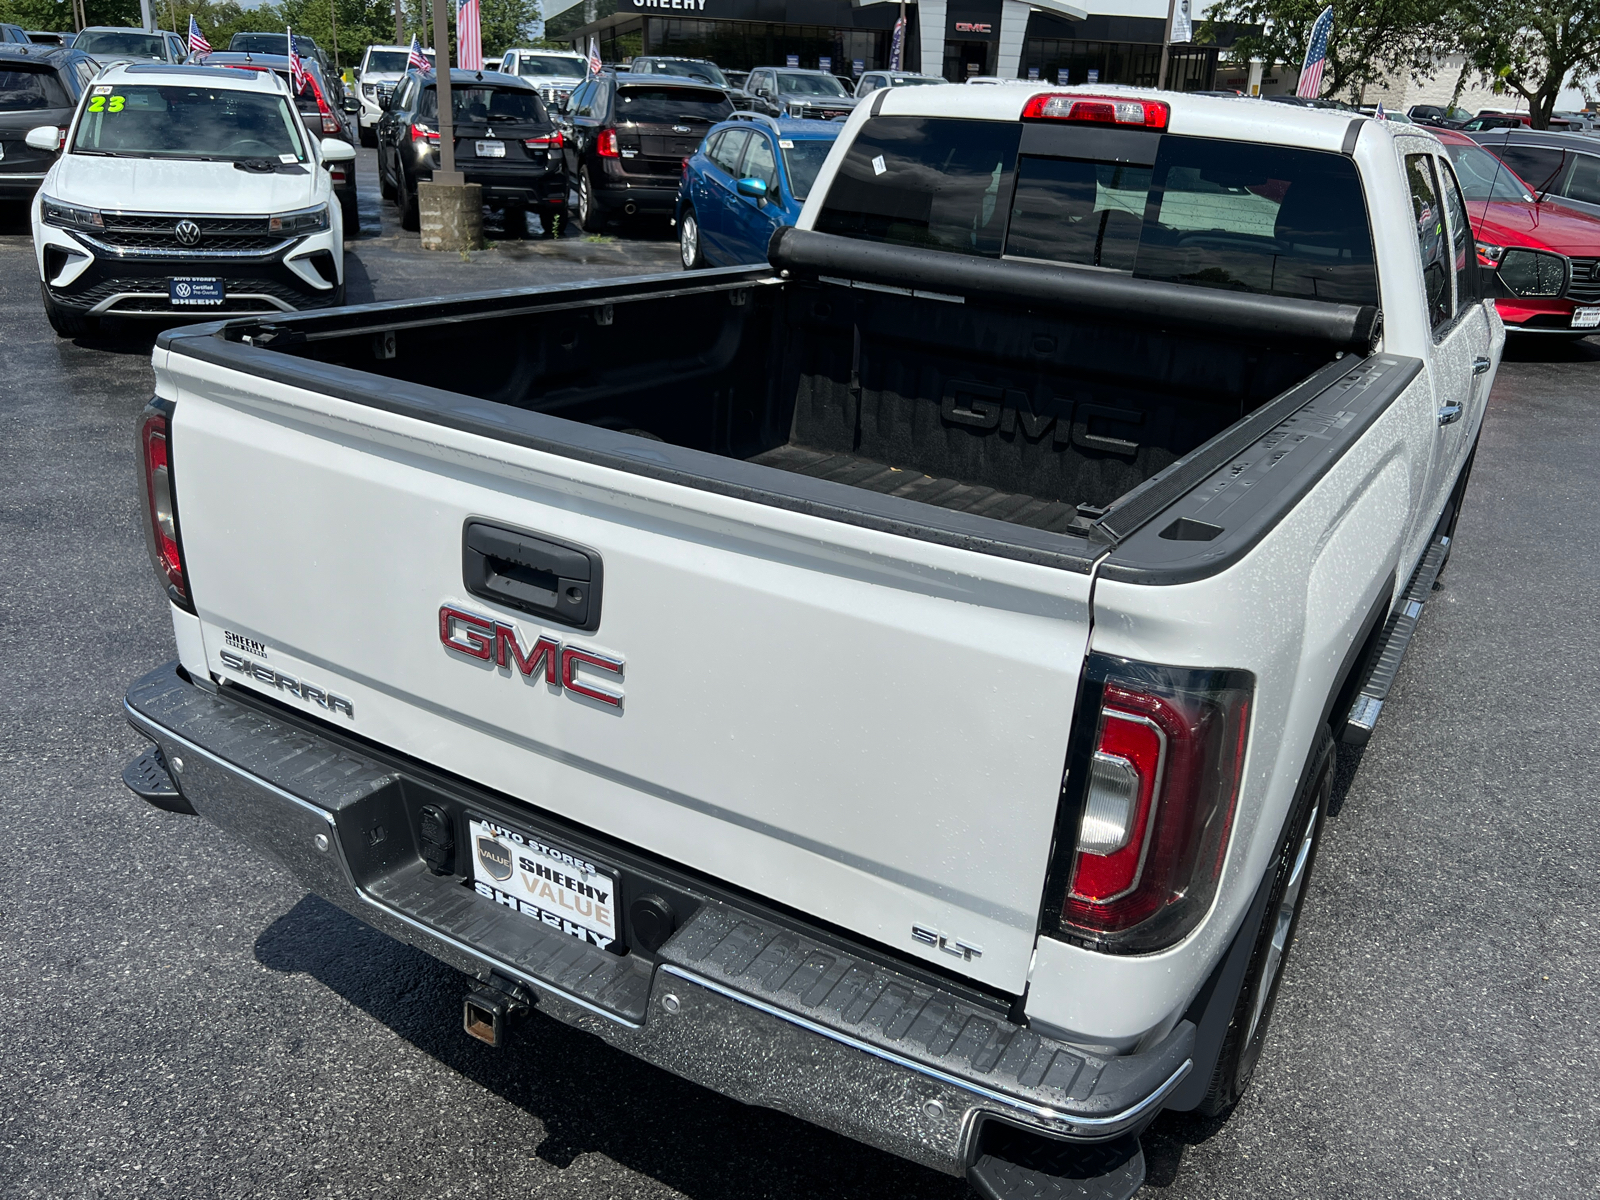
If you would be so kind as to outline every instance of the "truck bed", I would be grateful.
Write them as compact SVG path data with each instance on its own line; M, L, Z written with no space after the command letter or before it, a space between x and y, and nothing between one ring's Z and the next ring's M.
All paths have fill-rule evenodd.
M1376 311L1133 280L1106 272L934 255L789 230L774 249L774 269L738 269L544 292L540 302L459 304L429 320L376 321L374 311L329 322L245 331L246 339L303 357L894 497L1056 534L1080 533L1127 494L1351 349L1365 349L1376 328Z

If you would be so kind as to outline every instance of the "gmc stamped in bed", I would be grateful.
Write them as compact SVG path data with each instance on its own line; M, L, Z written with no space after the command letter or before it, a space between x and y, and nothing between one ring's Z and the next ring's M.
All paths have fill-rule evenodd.
M730 1097L787 1111L1009 1197L1070 1178L1096 1196L1128 1196L1143 1178L1138 1135L1162 1109L1226 1112L1251 1080L1331 793L1335 741L1364 741L1445 558L1503 337L1449 161L1426 133L1333 112L1128 90L933 87L882 91L852 115L796 227L775 236L766 265L236 322L165 333L155 353L157 392L140 428L154 563L169 596L180 659L133 684L126 711L155 745L127 777L160 806L202 815L279 860L316 894L477 977L464 1009L468 1032L497 1043L530 1006Z

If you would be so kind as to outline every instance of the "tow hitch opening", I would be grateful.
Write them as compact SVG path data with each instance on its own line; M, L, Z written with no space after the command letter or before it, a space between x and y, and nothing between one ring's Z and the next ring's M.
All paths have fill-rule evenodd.
M463 1028L468 1035L492 1047L501 1048L507 1044L511 1022L525 1015L531 1006L527 992L517 984L492 977L490 982L479 986L465 997L463 1015Z

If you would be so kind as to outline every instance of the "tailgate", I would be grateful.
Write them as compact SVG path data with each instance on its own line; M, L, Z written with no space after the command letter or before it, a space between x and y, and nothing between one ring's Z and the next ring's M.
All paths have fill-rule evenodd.
M1026 984L1087 629L1088 575L918 540L685 486L294 388L188 358L174 348L161 390L175 400L172 446L182 533L210 671L387 746L864 937L1015 994ZM550 596L581 582L599 611L588 632L484 599L468 589L463 535L471 522L557 545L560 590L543 576L518 577L529 594Z

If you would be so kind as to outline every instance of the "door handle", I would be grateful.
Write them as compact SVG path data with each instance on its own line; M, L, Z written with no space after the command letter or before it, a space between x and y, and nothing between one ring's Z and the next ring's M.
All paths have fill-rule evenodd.
M1480 376L1487 373L1491 366L1490 360L1484 356L1476 356L1473 361L1473 372L1474 376Z
M1438 423L1441 427L1455 423L1461 418L1463 411L1463 405L1456 403L1451 403L1440 408L1438 412Z
M592 632L598 628L601 607L602 563L599 554L587 548L549 537L478 521L468 521L463 534L463 571L466 590L473 595L544 619Z

